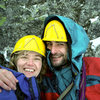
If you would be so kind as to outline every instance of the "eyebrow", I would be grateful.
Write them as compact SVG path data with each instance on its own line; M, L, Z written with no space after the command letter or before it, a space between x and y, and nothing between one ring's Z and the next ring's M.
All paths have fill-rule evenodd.
M34 55L38 57L42 57L42 55L38 54Z
M66 43L66 42L54 41L57 43Z

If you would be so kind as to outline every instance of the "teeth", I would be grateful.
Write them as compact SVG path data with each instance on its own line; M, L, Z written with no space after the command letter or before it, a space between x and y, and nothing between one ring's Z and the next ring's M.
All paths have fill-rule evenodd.
M53 56L53 58L56 58L60 56L58 56Z
M30 69L25 69L25 71L32 72L36 70Z

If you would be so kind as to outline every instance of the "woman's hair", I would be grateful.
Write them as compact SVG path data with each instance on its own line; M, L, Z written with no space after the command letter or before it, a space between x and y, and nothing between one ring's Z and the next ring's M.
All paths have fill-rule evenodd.
M16 52L12 55L11 55L9 64L11 69L16 70L17 72L17 68L16 64L20 54L22 54L26 55L29 51L27 51L21 50L23 51L18 51ZM43 55L42 58L42 67L40 72L38 76L37 77L37 82L40 83L41 83L44 75L45 75L47 67L46 59Z

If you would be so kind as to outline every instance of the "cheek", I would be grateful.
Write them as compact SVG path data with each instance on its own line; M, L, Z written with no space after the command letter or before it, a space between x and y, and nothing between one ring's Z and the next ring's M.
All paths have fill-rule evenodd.
M63 49L63 53L66 58L68 55L68 50L67 49Z
M16 64L18 72L20 72L21 67L22 65L22 61L19 60L18 59Z
M37 68L41 70L42 66L42 62L38 62L37 64Z
M42 66L42 62L40 62L36 64L37 68L37 72L35 73L37 73L36 78L38 76L41 70Z

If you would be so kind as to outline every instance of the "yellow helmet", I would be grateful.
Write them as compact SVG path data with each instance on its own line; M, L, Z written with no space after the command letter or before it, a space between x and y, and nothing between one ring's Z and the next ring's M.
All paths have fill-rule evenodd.
M58 41L67 42L67 38L65 30L63 26L60 22L56 20L53 20L49 22L46 26L44 32L43 41Z
M20 39L19 39L15 45L14 49L11 55L17 51L28 50L29 51L33 51L38 53L44 56L45 56L45 46L42 40L38 37L34 35L29 35L25 36Z

